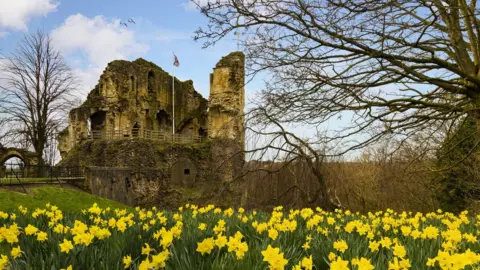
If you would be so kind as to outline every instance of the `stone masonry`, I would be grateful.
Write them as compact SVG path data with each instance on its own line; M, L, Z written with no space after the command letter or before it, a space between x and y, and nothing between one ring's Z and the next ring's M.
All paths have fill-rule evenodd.
M173 147L175 141L154 141L149 137L135 136L135 132L142 130L152 132L157 136L171 136L173 123L172 76L154 64L143 59L132 61L117 60L110 63L101 76L98 83L81 106L72 110L69 115L69 125L58 137L62 163L70 166L95 167L100 166L104 169L91 169L93 177L88 185L91 192L108 197L129 186L124 184L126 177L119 173L103 177L109 168L124 168L136 172L160 169L162 177L154 176L130 177L132 189L127 192L132 197L120 199L131 204L136 204L140 201L165 201L156 197L150 200L144 196L156 196L157 191L149 191L149 187L142 185L142 181L153 187L156 178L162 178L158 185L162 190L168 190L172 186L181 186L182 190L187 189L184 194L194 194L200 201L203 195L188 190L198 190L202 186L207 190L226 190L212 185L225 185L234 180L244 163L244 119L243 114L245 104L244 83L244 55L240 52L233 52L221 59L214 68L210 78L210 96L208 100L203 97L194 89L192 81L181 81L175 78L175 133L181 136L193 136L201 140ZM180 149L173 160L166 159L169 149ZM123 140L144 140L149 142L142 144L118 143ZM147 146L155 151L144 149L123 149L128 145ZM188 195L176 195L175 200L179 202L189 201ZM181 153L190 153L192 148L198 154L181 156ZM148 153L155 156L142 158L142 153ZM103 136L115 133L114 137ZM97 148L104 147L104 152ZM108 182L108 187L101 185Z

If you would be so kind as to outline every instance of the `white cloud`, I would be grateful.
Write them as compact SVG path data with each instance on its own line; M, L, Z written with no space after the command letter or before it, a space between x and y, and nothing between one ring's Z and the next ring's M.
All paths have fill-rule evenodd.
M9 32L4 31L0 31L0 39L1 39L9 34Z
M46 16L48 13L56 11L58 4L53 0L0 0L0 28L9 28L17 30L27 30L27 24L30 19L37 16Z
M114 60L123 59L128 59L141 56L149 49L147 45L137 41L133 30L125 27L120 24L120 20L110 20L102 16L98 16L90 18L80 14L69 16L62 25L52 31L51 35L56 48L68 56L72 55L78 56L70 64L73 64L76 72L83 86L85 94L96 84L101 73L108 63ZM79 60L78 55L81 55Z
M90 62L99 65L105 65L110 61L117 59L127 59L132 56L144 54L148 50L148 46L140 43L135 40L135 36L133 31L121 25L119 20L114 20L110 21L102 16L97 16L93 18L89 18L81 14L77 14L67 18L64 24L52 31L52 38L56 47L65 53L68 53L77 50L85 51Z

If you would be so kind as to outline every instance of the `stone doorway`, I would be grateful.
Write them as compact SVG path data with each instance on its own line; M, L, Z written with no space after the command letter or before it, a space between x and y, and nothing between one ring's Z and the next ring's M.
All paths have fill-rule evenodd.
M166 131L169 127L171 124L169 117L169 116L165 110L160 110L156 115L156 119L158 127L158 130Z
M132 133L132 137L134 138L138 138L140 133L140 124L139 126L138 122L135 122L134 126L133 124Z

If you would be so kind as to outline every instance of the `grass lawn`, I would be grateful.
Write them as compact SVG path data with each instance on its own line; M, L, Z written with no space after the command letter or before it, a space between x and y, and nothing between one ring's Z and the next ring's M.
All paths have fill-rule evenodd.
M30 210L34 210L36 208L44 208L46 203L50 203L59 207L63 211L67 212L78 211L89 208L96 202L99 206L104 208L108 207L115 208L129 208L129 207L117 202L103 198L98 197L85 192L72 190L67 188L44 187L30 188L31 193L29 194L18 193L0 189L0 210L16 209L20 205L26 207Z

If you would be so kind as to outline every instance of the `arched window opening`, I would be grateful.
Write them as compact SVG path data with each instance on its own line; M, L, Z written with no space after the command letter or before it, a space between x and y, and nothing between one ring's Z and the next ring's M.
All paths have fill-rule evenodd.
M101 130L105 127L106 113L107 112L99 111L90 116L89 120L90 126L90 130L93 131L97 131Z
M12 178L16 179L16 177L21 178L26 177L24 176L25 172L25 164L23 160L23 159L18 156L14 155L11 156L6 158L2 164L0 164L0 177L3 178Z
M153 71L150 71L148 74L148 84L147 88L149 93L153 93L155 88L155 77Z
M140 104L138 89L139 89L139 80L136 80L135 85L135 98L136 106L139 106Z
M132 91L135 91L135 80L134 76L130 76L130 89L128 90Z
M101 139L102 137L102 130L104 130L106 119L106 112L100 111L99 111L90 116L89 121L87 121L89 125L89 136L92 136L93 139Z
M23 166L24 164L24 162L22 158L18 156L14 155L13 155L9 157L3 162L3 164L15 167Z
M200 127L198 130L198 135L201 137L206 137L207 135L206 130L204 128Z
M139 137L140 131L140 126L138 122L135 122L134 126L133 124L132 133L132 137L137 138L135 137Z
M168 115L165 110L161 110L156 114L156 118L159 131L160 130L167 130L169 126L170 124L171 126L171 122Z

